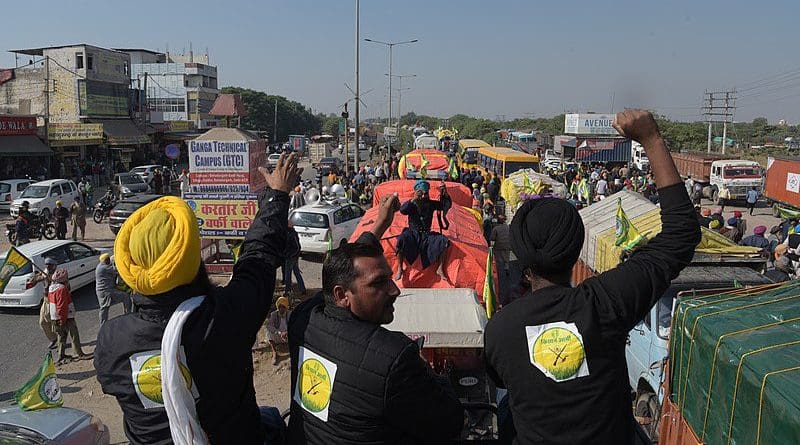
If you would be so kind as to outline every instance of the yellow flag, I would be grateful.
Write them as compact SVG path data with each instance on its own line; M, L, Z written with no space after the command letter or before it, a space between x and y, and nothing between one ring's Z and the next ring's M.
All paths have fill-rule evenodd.
M57 407L63 406L63 397L58 383L54 364L51 353L48 351L37 374L15 393L15 400L22 410L27 411Z
M13 245L9 250L5 259L0 269L0 293L2 293L13 275L18 271L30 263L30 260L19 252Z
M486 307L487 317L491 318L496 311L496 297L494 288L493 271L493 249L491 246L488 252L486 266L486 272L483 290L483 297Z
M422 179L426 179L427 177L427 167L430 163L424 154L420 154L420 164L419 175Z
M618 199L618 205L616 215L616 236L615 245L621 247L625 250L634 250L641 242L645 241L645 237L641 235L635 227L630 221L625 213L621 203L621 199Z

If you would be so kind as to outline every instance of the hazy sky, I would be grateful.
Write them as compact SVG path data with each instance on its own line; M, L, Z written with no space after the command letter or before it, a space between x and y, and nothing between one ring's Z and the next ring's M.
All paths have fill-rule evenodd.
M794 124L800 121L800 60L796 56L799 1L592 1L574 0L566 2L459 0L361 1L361 89L366 108L361 111L365 117L384 117L387 113L388 52L386 47L362 41L364 37L391 42L419 38L419 43L394 47L394 74L417 74L417 78L403 79L402 110L444 116L461 113L485 117L549 116L566 110L605 112L629 107L648 107L681 120L698 120L704 89L741 88L736 119L748 121L762 115L773 121L783 118ZM264 0L188 1L46 0L40 3L3 1L1 50L85 42L105 47L137 47L187 53L190 40L196 53L209 50L211 62L219 67L220 85L237 85L286 96L322 112L335 112L351 96L344 83L354 87L355 0ZM0 66L15 66L12 53L0 53Z

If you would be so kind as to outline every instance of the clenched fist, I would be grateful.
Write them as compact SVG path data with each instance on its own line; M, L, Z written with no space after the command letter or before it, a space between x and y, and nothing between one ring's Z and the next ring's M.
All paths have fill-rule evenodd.
M657 124L652 114L646 110L630 109L617 113L613 127L623 136L634 140L647 147L652 141L661 137Z

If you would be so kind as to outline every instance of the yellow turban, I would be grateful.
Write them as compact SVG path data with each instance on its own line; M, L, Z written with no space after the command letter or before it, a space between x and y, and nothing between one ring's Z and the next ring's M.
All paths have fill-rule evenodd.
M199 232L196 216L184 201L176 197L168 196L156 200L144 206L132 214L122 226L117 236L114 247L115 262L120 276L133 290L143 295L154 295L163 293L193 281L199 270L201 260Z
M99 255L99 260L100 262L104 262L106 259L110 257L111 256L107 253L101 253L103 254Z
M276 308L278 308L281 306L283 306L287 308L288 310L289 304L288 300L286 297L282 296L276 300Z

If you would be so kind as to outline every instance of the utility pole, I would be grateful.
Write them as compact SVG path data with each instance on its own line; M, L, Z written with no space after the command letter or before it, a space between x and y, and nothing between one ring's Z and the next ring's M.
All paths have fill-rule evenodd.
M278 102L276 97L274 105L273 134L273 143L277 144L278 143L277 130L277 114Z
M45 97L45 111L44 116L45 136L49 146L49 135L48 137L49 129L50 98L49 91L50 87L49 68L49 56L45 56L45 91L44 89Z
M144 74L144 81L143 85L144 89L144 97L143 102L147 103L148 97L147 91L148 85L148 74L146 71ZM147 111L147 115L149 115L149 107L148 107L144 104L143 104L145 108L142 112ZM146 123L147 122L147 118L144 118Z
M359 0L356 0L356 19L355 42L355 139L354 162L354 169L353 174L355 175L358 170L359 156L360 132L359 133L360 122L359 109L360 109L359 86L359 61L360 39L360 4ZM347 157L345 157L345 165L347 165Z
M735 110L736 90L731 90L711 92L706 91L704 94L704 102L703 113L708 123L707 152L711 153L712 139L712 123L717 122L723 124L723 132L721 144L721 153L725 154L727 142L727 125L732 122Z
M344 120L344 144L345 170L347 170L348 164L348 152L349 126L348 122L349 114L347 110L347 101L344 105L344 111L340 114Z

